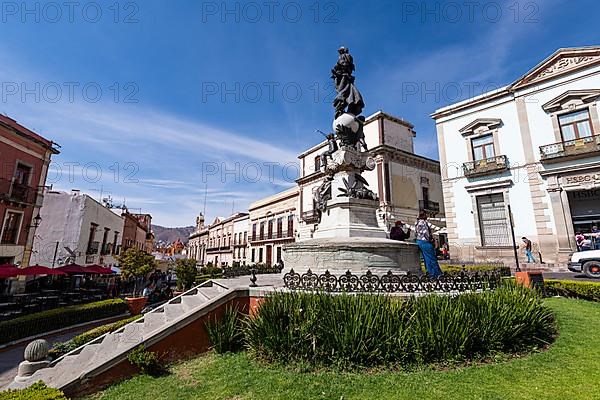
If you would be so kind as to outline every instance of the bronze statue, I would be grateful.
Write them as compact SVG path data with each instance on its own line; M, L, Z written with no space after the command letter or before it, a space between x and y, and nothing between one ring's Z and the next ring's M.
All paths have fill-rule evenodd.
M348 50L344 47L340 47L338 50L339 55L338 60L332 71L332 78L334 82L337 94L333 102L335 110L335 119L347 112L356 116L361 113L365 105L362 96L354 84L355 77L352 75L355 70L353 59Z

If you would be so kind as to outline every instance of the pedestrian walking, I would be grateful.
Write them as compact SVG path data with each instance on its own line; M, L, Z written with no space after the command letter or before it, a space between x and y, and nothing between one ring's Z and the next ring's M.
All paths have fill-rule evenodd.
M528 238L524 237L522 237L522 241L523 239L525 253L527 257L527 263L535 263L536 261L532 253L532 243Z
M432 224L427 221L427 214L424 212L420 212L415 227L415 232L416 242L420 249L424 260L427 273L432 277L436 278L442 275L442 272L437 260L436 251L434 247L434 239L431 231L436 229Z

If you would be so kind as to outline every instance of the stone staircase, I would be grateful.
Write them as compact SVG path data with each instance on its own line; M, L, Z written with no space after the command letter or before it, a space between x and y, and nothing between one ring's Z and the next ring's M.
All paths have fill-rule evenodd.
M24 381L12 383L8 388L17 389L26 387L40 380L44 381L49 386L64 390L70 386L75 385L91 376L98 375L127 358L128 352L142 343L147 346L156 342L181 327L186 325L186 321L194 321L196 315L204 315L203 311L211 306L220 304L219 299L224 299L235 290L213 281L208 281L172 299L163 305L149 312L139 319L115 331L102 336L68 353L54 361L46 368L38 370L30 377Z

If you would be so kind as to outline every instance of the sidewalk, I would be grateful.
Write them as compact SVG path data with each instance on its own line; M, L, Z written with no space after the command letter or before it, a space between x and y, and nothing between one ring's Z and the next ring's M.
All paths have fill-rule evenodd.
M17 373L19 363L23 361L24 351L28 343L24 343L7 349L0 351L0 391L4 390L3 388L12 382ZM88 324L65 332L58 333L48 336L40 335L38 338L46 339L51 345L58 342L65 342L82 333L99 326L110 323L106 321L98 322L92 322Z

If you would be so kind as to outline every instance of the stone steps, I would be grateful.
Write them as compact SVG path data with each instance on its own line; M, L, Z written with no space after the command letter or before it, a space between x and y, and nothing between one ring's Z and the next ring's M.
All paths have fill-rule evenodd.
M8 387L17 389L26 387L40 380L44 381L47 385L60 389L74 384L88 374L99 368L112 362L117 362L131 350L166 329L176 321L202 310L202 306L208 304L211 300L229 291L225 286L208 281L146 314L140 319L132 322L120 329L95 340L91 343L77 349L54 362L51 366L37 371L28 379L24 382L14 382Z

